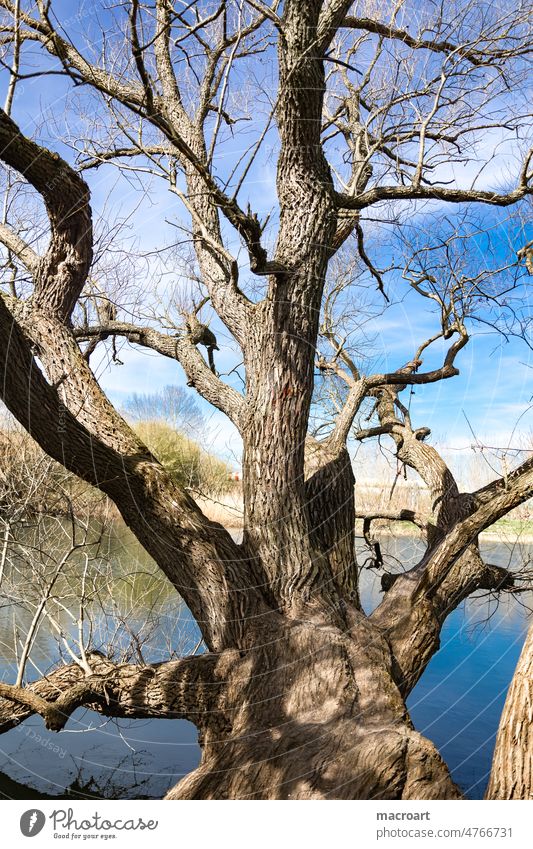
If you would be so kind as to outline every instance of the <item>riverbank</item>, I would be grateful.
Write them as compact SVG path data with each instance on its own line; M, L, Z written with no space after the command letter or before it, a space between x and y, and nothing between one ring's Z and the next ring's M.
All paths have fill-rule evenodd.
M243 529L243 509L242 496L240 492L235 492L216 498L196 498L197 502L208 518L221 524L235 532ZM508 544L533 543L533 519L506 518L500 520L480 535L481 540L491 540ZM375 520L372 524L373 533L387 533L392 535L416 537L422 538L422 532L413 523L406 521ZM356 520L356 536L363 537L363 520Z
M508 544L533 544L533 521L527 520L510 519L508 520L501 520L480 534L480 540L485 541L495 541ZM423 532L409 521L399 521L377 520L372 523L373 533L381 532L393 535L423 538ZM356 520L356 536L363 537L363 520Z

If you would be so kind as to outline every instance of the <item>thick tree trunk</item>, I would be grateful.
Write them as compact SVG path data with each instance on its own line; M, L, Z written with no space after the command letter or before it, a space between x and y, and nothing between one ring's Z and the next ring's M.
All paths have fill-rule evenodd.
M315 50L322 3L314 0L303 5L292 0L284 5L284 34L278 45L280 75L277 120L281 143L277 167L277 186L280 205L280 221L275 257L277 272L270 276L267 297L256 307L253 327L245 348L248 408L243 430L244 442L243 473L245 517L245 544L261 564L264 584L268 584L270 599L282 610L295 617L320 611L325 620L342 621L343 615L333 575L335 566L313 530L305 483L304 462L310 405L313 393L315 353L323 289L337 223L332 176L320 142L325 76L324 63Z
M490 780L486 793L486 799L533 799L533 624L530 628L518 662L501 717L496 743Z
M131 85L86 62L46 21L21 13L25 25L86 82L133 110L165 136L183 175L197 264L214 309L242 348L247 391L241 396L209 369L188 333L175 337L118 323L95 330L98 339L121 334L181 360L191 384L232 419L243 435L244 542L239 547L222 527L206 518L187 492L180 490L107 401L82 355L71 327L72 311L86 282L93 252L88 187L64 160L23 137L15 123L0 110L0 146L3 160L23 174L43 197L50 221L50 246L42 259L14 233L6 242L32 273L34 288L31 299L0 298L0 394L11 411L54 459L113 498L126 522L188 604L212 653L159 666L116 668L97 658L86 680L75 667L24 689L4 685L0 730L36 711L57 730L82 702L113 716L185 716L198 725L203 753L201 766L169 793L169 798L294 798L405 799L456 798L460 795L435 747L413 729L404 701L438 647L442 621L461 600L480 587L497 588L509 579L505 571L482 563L476 534L533 493L533 462L476 494L462 495L450 471L411 423L397 396L420 365L418 358L394 374L357 379L331 437L319 443L308 435L319 321L329 260L358 221L341 215L383 199L431 196L434 186L380 185L365 191L372 169L367 141L355 144L353 178L347 195L336 192L323 144L324 95L332 38L352 4L347 0L286 0L279 9L276 117L280 143L277 171L279 224L275 258L268 262L259 219L223 191L213 170L204 125L217 89L200 92L200 110L192 117L181 95L172 56L172 14L169 4L157 0L153 62L148 76L131 16L133 56L142 85ZM420 564L390 584L382 603L369 619L360 610L354 549L354 480L346 440L355 415L371 385L383 431L393 435L398 459L418 471L432 492L435 525L428 532L428 551ZM499 735L489 796L509 798L531 796L530 682L531 636L522 655ZM269 277L265 297L258 303L245 297L239 287L239 262L225 248L219 210L245 242L252 272ZM439 188L441 198L507 204L527 194L526 182L507 196ZM451 347L437 379L456 374L453 358L468 339L465 329ZM352 99L347 119L359 123L358 105ZM173 190L180 196L182 183L169 174ZM359 256L368 263L360 235ZM231 44L223 44L217 62Z
M201 765L168 793L168 799L373 799L427 799L460 798L460 793L433 744L414 730L393 677L390 650L378 631L372 628L361 614L354 614L354 625L349 633L304 621L296 622L274 614L249 636L254 646L228 665L226 682L216 709L200 719L200 739L203 751Z

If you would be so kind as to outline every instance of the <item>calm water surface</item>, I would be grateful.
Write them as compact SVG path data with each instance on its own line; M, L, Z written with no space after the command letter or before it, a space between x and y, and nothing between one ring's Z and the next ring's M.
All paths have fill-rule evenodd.
M161 797L169 787L199 764L196 728L190 722L161 720L111 721L85 709L77 710L61 734L48 733L41 719L35 717L0 737L0 791L5 797L30 798L27 787L52 796L70 795L131 798ZM498 720L527 626L527 598L520 597L521 603L507 596L497 604L485 597L470 599L449 617L442 631L441 647L407 702L416 728L434 741L451 769L452 775L470 798L482 798L486 786ZM104 584L106 602L93 611L95 624L94 643L107 650L109 643L116 649L130 642L124 620L133 628L141 629L146 640L143 655L149 663L168 657L170 646L180 655L192 651L201 636L189 612L134 540L122 534L112 541L115 577L112 585ZM0 609L0 671L2 679L13 682L15 673L14 632L25 624L14 620L14 610L8 604ZM30 678L49 668L60 657L60 645L52 629L44 623L38 633L32 657L35 665L27 670ZM383 546L389 565L414 563L421 546L414 538L385 539ZM513 549L512 545L484 543L484 553L492 563L509 566L510 558L524 558L533 554L533 545ZM362 600L368 612L380 601L379 580L370 569L363 569ZM66 631L71 627L68 619L62 623Z

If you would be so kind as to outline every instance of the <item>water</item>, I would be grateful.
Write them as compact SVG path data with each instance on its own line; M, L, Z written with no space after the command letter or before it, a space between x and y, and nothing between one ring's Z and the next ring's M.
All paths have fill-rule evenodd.
M187 721L148 720L109 720L95 712L80 708L72 714L65 729L58 735L47 731L41 718L35 715L16 728L0 736L0 793L12 798L28 798L26 786L55 797L68 794L80 797L133 798L160 798L182 777L198 765L200 754L195 726ZM200 633L186 606L166 579L130 534L121 530L87 551L92 563L85 590L89 612L83 633L92 630L92 646L118 660L139 661L136 644L130 634L138 634L142 642L142 657L148 663L167 659L173 651L177 656L189 654L199 647ZM60 605L50 604L52 616L74 647L78 634L78 603L81 576L85 564L84 553L80 552L72 561L55 588L60 599ZM11 683L16 677L15 632L25 635L33 615L30 606L10 605L4 601L0 606L0 677ZM43 621L34 641L26 678L31 681L54 666L61 655L69 662L62 639L51 621ZM47 580L50 564L32 563L30 581L23 556L16 566L11 595L14 600L29 598L34 604L40 593L39 583ZM55 559L63 553L69 541L57 537L57 523L52 523L48 537L55 542Z
M456 781L468 798L482 799L488 780L497 729L508 686L514 672L528 625L528 610L532 605L531 594L516 597L504 594L497 601L485 593L467 600L448 617L441 632L441 646L410 696L407 703L415 727L436 744ZM507 567L528 560L533 552L533 546L482 541L481 550L487 562ZM396 561L414 565L422 549L419 541L408 537L387 540L383 548L392 570ZM367 570L362 586L362 602L368 613L380 602L379 579Z
M174 720L108 720L93 712L79 708L59 735L48 732L39 716L0 736L0 794L12 798L33 798L31 790L57 797L68 795L82 797L158 798L198 764L200 754L195 727L190 722ZM485 597L470 599L449 617L442 631L441 647L407 702L416 727L436 743L458 784L470 798L482 798L490 768L494 739L506 692L516 664L527 625L527 611L514 599L506 595L498 604ZM94 645L123 654L134 651L126 623L144 636L143 654L148 663L166 658L171 647L179 654L190 653L197 645L200 634L185 605L132 538L122 533L110 540L112 570L101 569L93 588ZM31 614L17 608L15 629L12 606L0 607L0 671L5 681L15 680L14 633L17 627L23 634ZM40 627L31 656L35 665L28 668L28 678L37 676L56 662L63 644L49 621ZM408 536L384 541L383 548L389 568L415 562L421 544ZM520 550L494 542L483 547L490 562L508 566L511 558L528 557L531 547L522 546ZM362 575L362 599L367 612L380 603L379 578L367 568ZM72 607L79 588L80 562L74 563L60 590L65 607ZM62 607L54 611L65 633L75 639L77 627Z

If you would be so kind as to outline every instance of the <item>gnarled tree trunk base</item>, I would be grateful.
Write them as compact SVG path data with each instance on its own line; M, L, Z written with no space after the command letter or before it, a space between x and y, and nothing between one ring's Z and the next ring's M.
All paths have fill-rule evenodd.
M310 622L290 622L279 617L256 632L255 647L238 654L229 666L216 708L199 729L203 754L200 766L167 794L168 799L445 799L462 797L435 747L413 729L405 705L391 675L391 659L388 647L379 632L358 615L349 633Z

